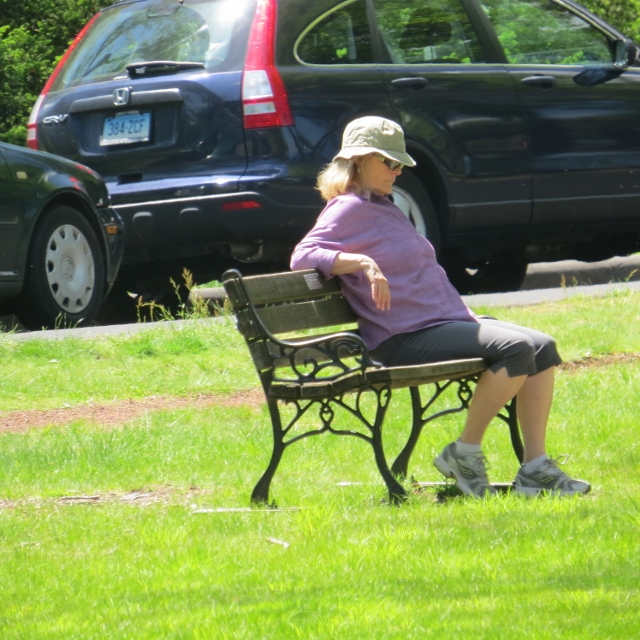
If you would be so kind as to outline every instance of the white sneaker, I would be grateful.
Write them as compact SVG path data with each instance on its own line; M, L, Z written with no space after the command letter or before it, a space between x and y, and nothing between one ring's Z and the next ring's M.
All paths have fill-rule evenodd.
M455 442L448 445L434 461L434 466L446 477L455 479L462 492L466 495L481 498L496 493L496 489L489 483L486 471L486 458L482 452L464 455L457 454Z
M531 472L526 472L522 466L516 476L514 486L515 491L528 495L537 495L542 492L546 492L561 495L587 494L592 487L587 481L571 478L558 467L559 459L554 460L547 458L541 465Z

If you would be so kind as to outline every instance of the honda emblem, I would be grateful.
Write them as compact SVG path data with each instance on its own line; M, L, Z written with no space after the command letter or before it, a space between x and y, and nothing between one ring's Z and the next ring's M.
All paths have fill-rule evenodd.
M113 94L113 99L114 105L119 106L128 105L130 98L130 87L125 87L121 88L115 90Z

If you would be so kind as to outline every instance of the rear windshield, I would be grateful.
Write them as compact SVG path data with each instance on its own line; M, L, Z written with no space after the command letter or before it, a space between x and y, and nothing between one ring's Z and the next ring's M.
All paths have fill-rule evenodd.
M74 86L128 77L126 67L132 63L160 61L191 62L202 63L207 71L224 71L242 64L249 31L257 0L142 0L138 2L114 5L101 13L70 55L51 88L55 91Z

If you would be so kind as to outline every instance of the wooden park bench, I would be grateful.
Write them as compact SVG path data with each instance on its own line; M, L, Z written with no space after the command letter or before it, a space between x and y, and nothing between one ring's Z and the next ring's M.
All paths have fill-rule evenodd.
M342 295L338 278L326 279L313 270L244 277L235 269L223 274L223 284L239 330L245 339L262 384L272 423L273 447L269 464L251 494L252 504L268 503L271 482L286 448L302 439L327 432L360 438L372 446L376 464L388 490L390 502L398 503L407 497L407 491L400 481L406 478L409 461L424 426L438 417L467 409L473 393L472 385L488 365L481 357L409 366L386 367L374 361L356 329L345 331L343 326L354 327L356 318ZM383 449L382 429L394 390L409 388L412 411L412 426L407 442L390 468ZM508 424L514 452L521 462L523 453L514 400L498 416ZM337 427L337 408L356 417L362 430ZM434 412L434 403L452 385L456 386L455 404ZM312 429L298 424L303 416L318 416ZM374 409L365 411L365 396L374 398ZM311 329L323 329L322 335L308 335ZM289 412L282 412L283 405L287 406Z

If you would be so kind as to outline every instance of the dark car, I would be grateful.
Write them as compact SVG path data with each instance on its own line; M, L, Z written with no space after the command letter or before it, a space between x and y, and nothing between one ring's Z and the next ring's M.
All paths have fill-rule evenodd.
M110 208L108 192L102 179L91 169L59 157L7 144L0 144L0 315L15 314L26 328L35 329L88 325L95 319L101 304L115 279L124 249L124 226L120 217Z
M394 200L435 246L454 284L463 292L507 290L519 287L529 262L565 259L596 260L636 251L640 240L640 71L637 47L622 34L570 0L124 0L100 12L79 35L39 96L29 123L29 144L88 164L104 176L115 208L123 216L127 232L121 282L126 289L139 292L159 290L187 266L200 282L212 278L223 255L262 268L287 261L293 244L311 227L323 204L314 188L317 172L336 152L346 122L367 113L400 121L417 168L404 170L394 189Z

